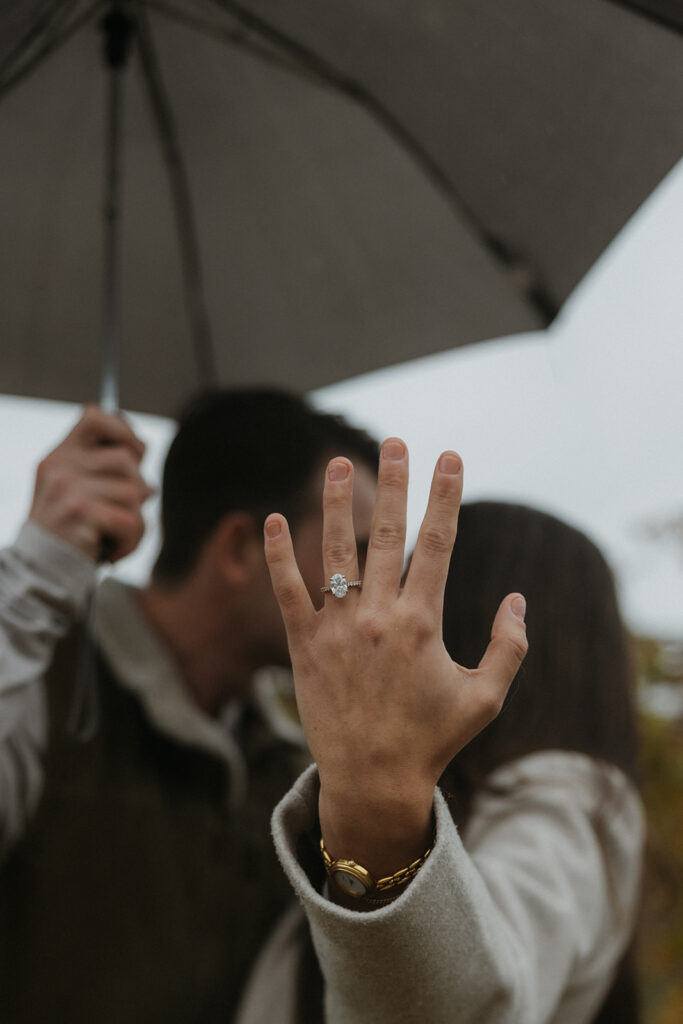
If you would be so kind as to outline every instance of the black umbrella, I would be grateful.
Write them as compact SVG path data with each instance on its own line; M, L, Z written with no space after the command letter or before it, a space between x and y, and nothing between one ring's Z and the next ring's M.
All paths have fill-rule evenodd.
M404 359L548 323L570 291L641 201L683 153L683 48L679 13L664 2L649 4L660 20L605 0L458 0L362 0L253 0L243 5L213 0L152 0L117 4L45 0L5 5L0 26L5 55L0 82L0 136L3 140L2 225L7 244L0 259L4 340L0 358L1 391L81 400L97 394L97 358L92 344L99 331L103 112L107 103L96 29L112 10L132 23L125 81L124 143L115 149L125 163L121 249L122 299L111 299L117 253L109 247L105 331L121 320L123 404L166 413L198 382L268 379L305 389Z

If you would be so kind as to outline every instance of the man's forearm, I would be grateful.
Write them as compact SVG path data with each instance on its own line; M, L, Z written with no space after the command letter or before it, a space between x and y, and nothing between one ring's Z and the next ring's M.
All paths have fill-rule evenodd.
M20 837L39 797L42 784L42 760L47 730L42 682L57 642L68 630L82 607L95 573L94 564L70 545L54 537L35 524L27 522L14 545L0 553L0 856Z

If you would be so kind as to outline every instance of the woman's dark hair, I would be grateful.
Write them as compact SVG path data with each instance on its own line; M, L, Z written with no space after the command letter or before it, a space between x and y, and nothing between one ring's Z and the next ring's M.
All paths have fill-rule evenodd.
M201 393L180 414L178 431L169 449L164 468L161 501L162 546L153 572L154 580L165 583L181 581L194 566L201 547L222 517L234 510L249 512L260 525L268 514L275 511L285 514L295 530L297 519L314 507L311 489L314 474L325 458L340 454L365 464L377 473L379 445L363 431L346 423L342 417L315 410L303 397L272 388L232 390L212 390Z
M444 643L451 656L461 664L476 667L488 643L492 623L500 601L510 592L519 591L526 596L529 651L500 715L458 755L452 768L477 786L495 767L538 750L573 750L615 765L635 781L637 774L635 717L632 700L633 681L629 641L619 613L613 576L600 551L584 534L548 514L519 505L495 502L481 502L462 506L445 594L444 617Z
M498 767L517 758L543 750L577 751L618 767L637 783L636 717L633 702L633 671L628 637L620 617L613 575L599 550L585 535L550 515L523 506L496 502L482 502L462 506L445 594L444 617L444 644L454 660L471 668L477 665L488 643L490 629L500 601L512 591L526 595L529 651L501 712L449 765L440 782L459 827L465 826L477 791L485 787L487 776ZM632 950L628 951L594 1024L632 1024L639 1019Z

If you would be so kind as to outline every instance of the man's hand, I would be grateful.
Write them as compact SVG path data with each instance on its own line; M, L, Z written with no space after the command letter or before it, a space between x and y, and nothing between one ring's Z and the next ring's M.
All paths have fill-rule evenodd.
M111 538L115 547L109 561L115 562L134 550L145 532L141 506L153 492L144 481L139 470L145 447L122 417L106 414L96 406L89 406L70 434L38 466L33 500L29 518L58 537L70 543L92 559L97 560L103 538Z
M462 493L462 462L454 452L443 453L435 470L428 506L407 576L402 587L409 457L402 441L392 438L383 444L375 509L362 590L352 588L341 600L328 593L324 608L316 613L297 567L285 518L272 514L265 523L266 556L287 631L299 709L307 740L318 766L321 786L319 808L322 831L330 856L355 859L378 877L390 874L417 858L430 844L434 787L447 764L498 712L527 649L524 622L524 598L513 594L503 599L493 624L491 641L478 667L470 671L454 663L444 648L442 637L443 597ZM324 492L323 560L326 578L338 571L351 581L359 577L351 510L353 468L347 459L337 458L328 467Z

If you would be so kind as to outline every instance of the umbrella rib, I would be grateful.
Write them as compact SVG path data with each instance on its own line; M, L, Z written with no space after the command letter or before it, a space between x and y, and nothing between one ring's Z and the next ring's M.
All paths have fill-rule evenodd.
M158 60L152 35L145 16L138 19L138 40L144 81L153 116L158 130L163 157L168 173L179 241L185 296L199 382L201 386L206 387L217 383L218 377L209 319L205 301L199 244L188 179L169 99Z
M43 15L37 18L29 27L17 42L13 48L9 51L0 65L0 75L4 74L12 65L16 61L20 59L29 48L45 34L49 32L50 28L64 16L64 7L73 7L77 0L71 0L65 5L62 0L53 0L52 4Z
M482 223L456 188L450 178L419 141L393 113L372 93L359 82L341 71L314 51L234 0L212 0L220 9L232 15L248 29L283 51L298 65L303 68L318 81L345 95L367 112L408 152L457 213L473 234L502 268L510 285L537 314L543 326L549 325L558 313L559 306L544 283L540 273L523 254L513 250L505 240L491 233Z
M0 97L6 95L40 66L44 60L60 48L77 32L92 19L102 5L100 0L95 0L83 13L61 31L50 38L21 66L0 83ZM34 26L33 30L25 35L22 41L6 59L0 71L0 76L25 52L50 24L51 15L57 6L56 2L50 15L46 15L39 26Z
M161 15L217 42L257 57L264 62L285 70L307 81L319 81L319 77L309 70L294 62L292 58L276 51L271 47L261 44L250 38L244 28L227 28L189 14L162 0L146 0L146 7Z
M626 8L634 14L677 33L683 35L683 20L678 20L674 17L653 10L644 2L637 0L605 0L612 5Z

